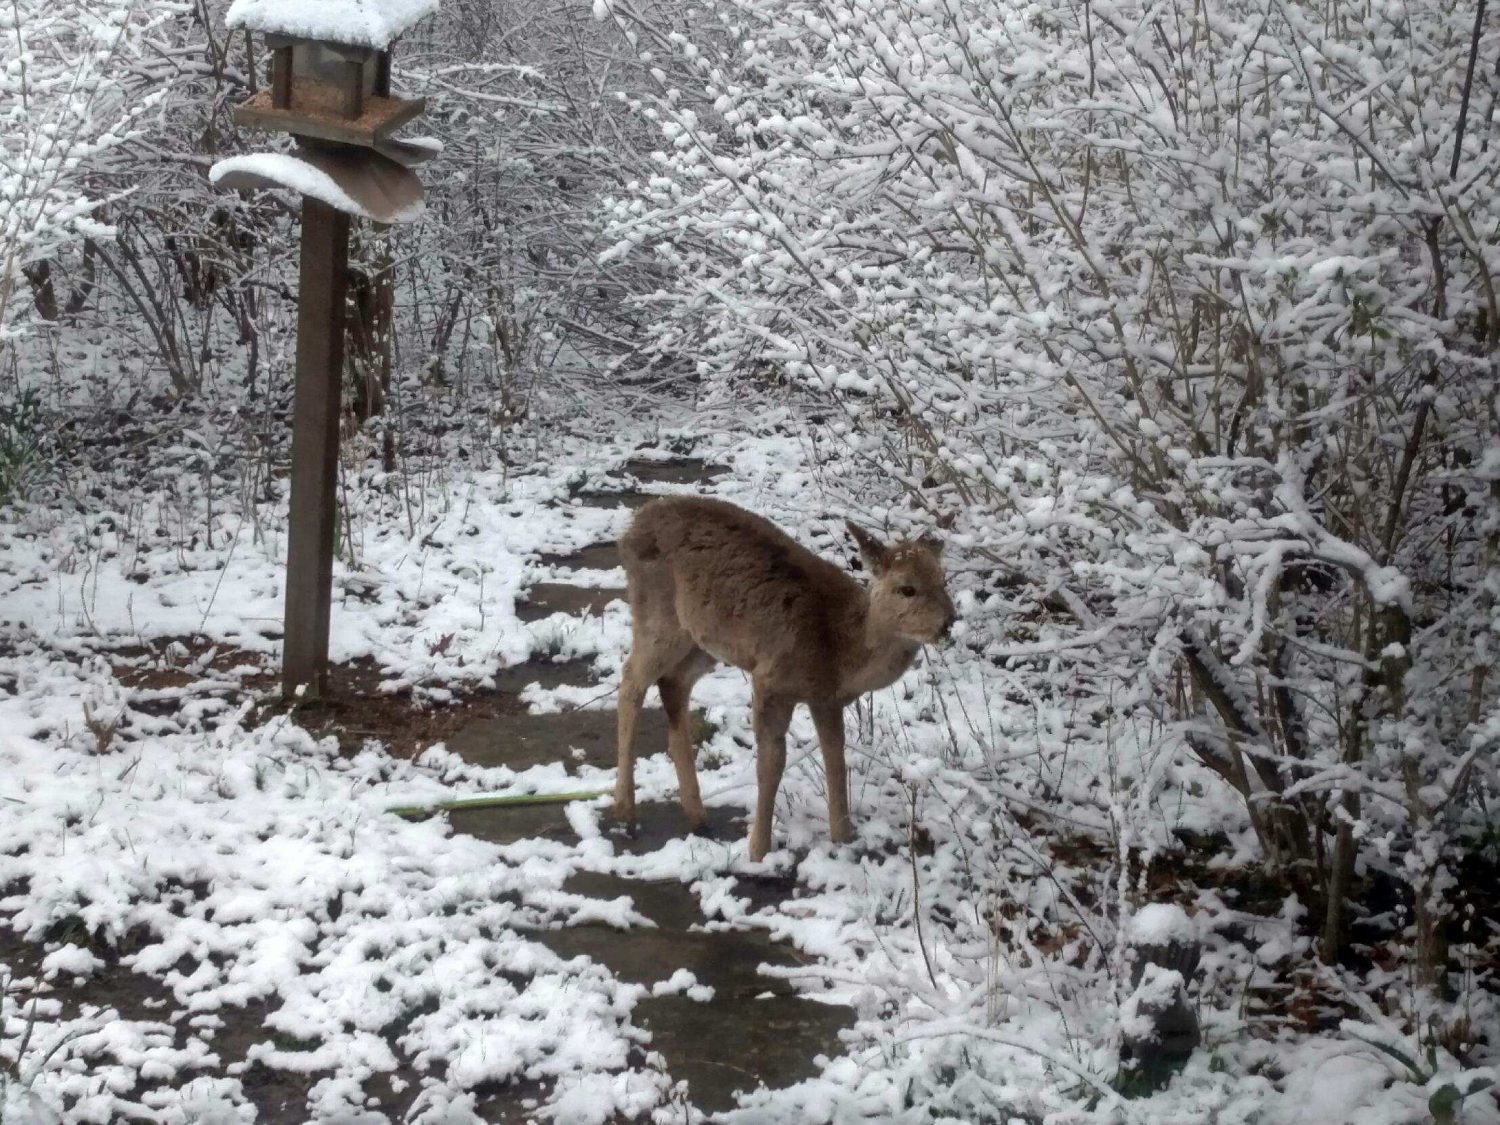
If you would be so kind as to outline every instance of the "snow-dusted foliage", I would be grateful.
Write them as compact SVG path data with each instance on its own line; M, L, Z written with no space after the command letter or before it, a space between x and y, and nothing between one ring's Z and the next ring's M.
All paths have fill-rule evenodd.
M667 141L655 174L615 203L615 254L651 253L680 274L656 303L660 348L694 355L703 371L743 379L753 370L830 392L848 413L847 443L888 470L914 507L959 512L966 545L1047 597L1046 641L1018 646L1016 620L993 613L978 640L1001 659L1040 654L1066 680L1117 685L1164 721L1163 744L1181 743L1239 794L1264 852L1324 904L1323 953L1331 958L1345 941L1354 879L1390 875L1410 888L1422 979L1441 985L1453 834L1477 826L1478 794L1494 792L1495 684L1492 674L1497 504L1495 206L1490 64L1468 70L1471 44L1491 60L1500 40L1459 3L1016 3L1009 0L728 0L710 5L738 44L731 53L678 44L716 100L712 115L677 109L670 89L651 108Z
M523 624L514 608L529 582L618 587L619 571L560 572L543 558L611 539L626 515L574 497L647 444L726 464L715 492L775 519L826 557L845 562L844 517L899 531L947 519L959 638L849 715L857 845L830 844L810 723L796 722L770 870L798 895L758 907L738 837L619 848L598 805L572 805L579 842L496 846L386 813L397 802L574 785L555 762L523 772L470 765L446 748L337 750L280 714L241 710L278 649L297 224L291 194L218 192L205 175L216 159L251 148L228 116L266 62L215 5L113 8L19 3L1 12L0 233L0 935L38 956L0 979L0 1115L234 1121L252 1113L254 1069L319 1071L307 1116L354 1121L398 1068L420 1070L419 1120L468 1121L489 1086L529 1078L552 1120L696 1120L663 1079L636 1017L652 990L714 1001L674 964L646 987L548 953L530 928L598 919L639 926L630 909L559 890L579 871L690 885L710 926L767 928L801 950L797 990L851 1007L841 1053L791 1089L748 1092L728 1121L1339 1122L1500 1121L1485 1086L1495 1078L1494 925L1467 902L1458 858L1494 856L1496 677L1491 668L1500 526L1493 112L1500 35L1458 2L715 0L679 5L552 0L446 5L397 44L395 88L429 98L421 129L442 139L419 224L356 237L348 386L356 424L385 411L386 444L352 425L343 446L332 655L423 701L455 703L529 654L592 657L599 681L524 692L532 708L607 707L629 638L626 607ZM1164 1090L1142 1090L1121 1048L1177 988L1174 966L1130 986L1132 945L1202 946L1186 985L1203 1041ZM723 671L703 683L705 799L732 821L755 788L744 678ZM163 1018L62 1004L49 989L135 969L175 999ZM642 793L672 801L676 774L661 754L642 761ZM213 1033L246 1001L255 1061ZM651 392L688 367L702 411ZM130 686L139 664L184 686ZM584 765L576 782L608 789L610 770ZM395 340L389 372L369 341Z
M530 410L534 390L587 382L599 357L633 357L642 316L625 297L658 285L659 271L637 263L600 265L604 222L597 199L646 166L653 135L619 98L619 91L649 84L648 68L614 30L591 21L587 8L569 0L503 0L497 3L452 5L400 44L396 61L406 89L429 99L421 127L443 138L445 154L421 172L429 187L426 222L398 233L393 254L407 266L396 274L407 316L399 337L406 367L422 367L424 379L466 386L482 381L496 389L496 421L509 426ZM651 2L642 9L663 34L688 27L678 5Z
M281 404L294 325L298 199L292 191L227 192L205 176L219 159L290 148L290 138L238 130L230 111L267 82L268 55L258 33L225 24L230 4L23 4L0 12L0 280L7 334L29 323L32 339L0 347L4 412L27 390L47 389L47 409L110 408L142 396L233 398L243 391L262 405ZM429 203L424 223L380 236L362 228L355 237L348 356L350 397L361 422L395 400L404 424L417 420L402 408L432 383L495 395L497 422L509 427L526 414L542 371L550 382L589 382L588 357L629 353L639 320L622 298L638 269L598 268L602 219L595 204L602 185L619 186L624 169L641 166L645 130L614 93L623 84L644 84L646 69L621 37L566 0L447 7L407 28L430 4L318 5L319 18L371 16L358 39L404 29L393 55L395 90L427 99L427 113L406 131L440 136L446 151L420 170ZM389 333L396 343L390 372L369 358L371 338ZM270 6L268 19L297 5Z
M0 12L0 341L17 331L26 301L16 299L28 279L39 288L48 281L48 258L76 244L112 233L99 212L114 193L100 184L100 175L118 159L120 147L139 133L166 91L142 89L131 72L155 46L154 32L185 9L177 4L132 2L112 4L18 0Z

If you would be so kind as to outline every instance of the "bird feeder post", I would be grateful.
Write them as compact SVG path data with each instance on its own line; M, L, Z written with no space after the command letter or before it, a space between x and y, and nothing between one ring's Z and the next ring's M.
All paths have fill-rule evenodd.
M286 188L303 194L284 629L283 688L288 697L324 695L327 687L334 551L337 529L337 483L351 218L365 218L381 223L406 222L421 213L422 185L409 167L437 153L434 145L392 139L393 130L423 112L424 100L393 97L390 87L390 46L396 37L436 8L436 0L347 0L339 5L313 5L306 0L233 0L225 23L264 34L271 62L269 87L235 108L234 119L242 126L292 134L299 143L295 154L265 153L226 158L215 165L209 179L225 188Z
M293 424L284 628L283 689L291 697L300 689L317 696L325 692L331 610L332 566L337 527L337 482L350 217L309 195L303 204Z

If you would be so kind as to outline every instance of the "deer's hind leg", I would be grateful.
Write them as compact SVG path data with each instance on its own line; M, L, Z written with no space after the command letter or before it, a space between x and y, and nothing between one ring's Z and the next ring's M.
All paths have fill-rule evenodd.
M647 690L681 662L696 646L678 622L669 598L664 602L651 596L636 597L637 590L632 588L633 635L631 651L623 669L618 698L617 729L618 751L614 809L616 819L631 825L635 822L634 772L636 731L640 712Z
M694 741L692 735L690 699L692 690L698 679L713 667L714 660L696 646L657 683L668 725L668 751L678 776L680 801L692 831L700 831L706 826L707 816L701 800L696 770Z

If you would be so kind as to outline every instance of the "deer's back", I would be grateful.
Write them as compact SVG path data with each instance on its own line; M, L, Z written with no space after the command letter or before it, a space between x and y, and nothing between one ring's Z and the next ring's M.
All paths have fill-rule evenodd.
M863 588L843 571L809 551L770 522L727 502L702 497L667 497L652 501L639 510L620 542L632 607L639 621L679 627L712 656L763 677L800 685L797 695L816 696L836 690L838 657L854 639L849 633L862 612Z

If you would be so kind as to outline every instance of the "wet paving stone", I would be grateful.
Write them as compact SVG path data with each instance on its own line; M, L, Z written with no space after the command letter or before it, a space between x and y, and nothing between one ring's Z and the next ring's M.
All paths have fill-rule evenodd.
M535 938L563 957L586 956L607 966L621 980L647 985L658 984L683 967L714 992L710 1000L698 1000L681 993L644 998L635 1008L635 1021L652 1034L652 1048L662 1054L671 1077L688 1082L688 1097L701 1111L714 1112L733 1107L736 1093L764 1084L775 1089L817 1074L814 1058L840 1052L839 1030L852 1024L852 1009L800 998L786 981L760 973L761 965L792 966L805 963L793 949L756 930L702 932L691 928L704 922L696 897L679 883L637 881L599 873L580 873L564 884L567 890L599 899L630 897L636 909L657 924L655 928L639 927L623 931L596 924L533 932Z
M668 1072L674 1079L688 1081L688 1099L702 1111L712 1113L734 1108L737 1093L762 1086L777 1090L819 1074L816 1056L835 1056L841 1052L840 1030L853 1024L853 1009L781 994L763 995L774 981L758 976L734 993L726 988L704 1003L681 994L643 999L635 1009L636 1023L652 1034L652 1047L665 1057ZM718 934L704 941L706 963L720 965L755 956L754 946L740 947L726 935Z
M613 768L617 758L616 735L617 713L611 709L536 714L532 713L481 719L456 731L447 741L447 749L472 764L487 767L503 766L519 771L539 765L561 762L573 773L583 763L602 768ZM666 741L665 714L658 708L643 708L638 728L638 753L664 752Z
M586 686L594 682L593 660L589 658L562 661L535 659L499 670L495 674L496 690L504 695L516 696L534 683L544 690L551 690L564 686Z
M621 469L608 475L617 478L627 476L644 485L655 484L673 484L692 485L708 482L728 474L729 470L726 466L710 464L698 458L687 458L665 461L634 458L625 462Z
M536 622L557 613L564 613L573 616L602 616L610 602L625 600L626 590L614 587L582 587L563 583L547 582L532 585L527 591L527 600L516 604L517 615L522 622Z
M658 497L652 494L636 491L614 491L588 490L578 494L576 498L579 504L593 508L637 510Z
M614 847L620 852L635 855L645 855L659 850L673 841L690 835L715 844L732 843L744 839L748 832L747 814L744 810L713 807L707 809L708 824L696 833L690 832L680 805L675 800L668 802L638 802L636 823L630 830L617 823L610 823L609 830ZM638 752L665 752L664 745L659 748L638 743Z
M576 842L577 838L568 820L565 803L543 805L451 810L446 814L454 831L499 845L507 845L530 839L545 839L561 842Z
M709 464L699 459L686 459L660 462L642 459L631 459L620 469L607 474L607 479L622 481L627 487L618 488L590 488L579 492L574 499L581 505L596 508L637 510L661 495L681 494L675 491L662 491L659 486L696 486L706 484L728 473L727 467ZM631 482L641 487L628 487Z
M538 561L544 565L571 570L613 570L622 566L622 560L617 543L610 541L590 545L577 551L565 554L541 554Z

